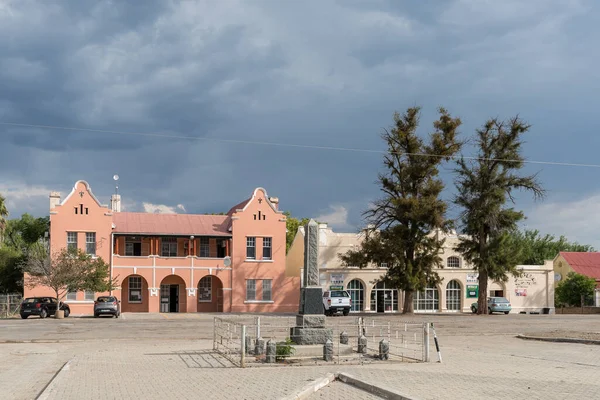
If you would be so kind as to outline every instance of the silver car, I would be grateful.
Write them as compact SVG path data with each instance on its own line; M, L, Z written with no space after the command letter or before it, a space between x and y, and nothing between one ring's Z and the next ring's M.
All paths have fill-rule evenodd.
M118 318L120 314L120 301L116 297L112 296L99 296L94 303L94 317L97 318L102 315L109 315Z

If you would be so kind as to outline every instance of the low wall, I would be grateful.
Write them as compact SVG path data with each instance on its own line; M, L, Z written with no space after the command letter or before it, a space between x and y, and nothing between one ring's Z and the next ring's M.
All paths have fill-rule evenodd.
M557 314L600 314L600 307L591 307L587 306L585 307L556 307L555 312Z

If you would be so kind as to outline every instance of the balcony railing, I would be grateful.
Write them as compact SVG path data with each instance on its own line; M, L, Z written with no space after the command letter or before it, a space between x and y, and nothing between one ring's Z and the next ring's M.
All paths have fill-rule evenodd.
M231 237L178 237L174 236L164 237L134 236L116 236L113 245L113 255L121 257L125 257L146 258L150 257L169 258L185 258L192 257L200 259L221 259L231 255Z

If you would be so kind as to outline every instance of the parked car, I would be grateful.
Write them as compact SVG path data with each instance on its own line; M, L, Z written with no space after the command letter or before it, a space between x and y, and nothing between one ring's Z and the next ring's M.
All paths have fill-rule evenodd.
M502 297L488 297L488 314L492 314L494 312L502 312L508 315L512 308L510 302L506 298ZM476 314L478 307L478 303L476 302L471 304L471 311Z
M43 319L56 313L58 303L56 298L52 297L31 297L23 300L20 307L20 315L22 319L25 319L32 315L36 315ZM60 310L63 310L65 319L70 315L70 309L68 305L61 302L60 305Z
M342 311L344 316L348 315L351 308L351 298L348 292L344 290L332 290L330 291L325 291L323 295L323 303L324 311L325 315L332 315L338 311Z
M113 316L117 319L120 315L120 301L116 297L112 296L99 296L94 303L94 317L97 318L101 315L108 315Z

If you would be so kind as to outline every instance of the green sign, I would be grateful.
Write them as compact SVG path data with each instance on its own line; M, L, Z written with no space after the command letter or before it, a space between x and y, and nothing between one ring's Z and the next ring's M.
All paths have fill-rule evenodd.
M478 285L468 285L467 284L466 289L467 298L478 298L478 295L479 289Z
M332 285L331 287L330 285L330 290L343 290L343 285Z

